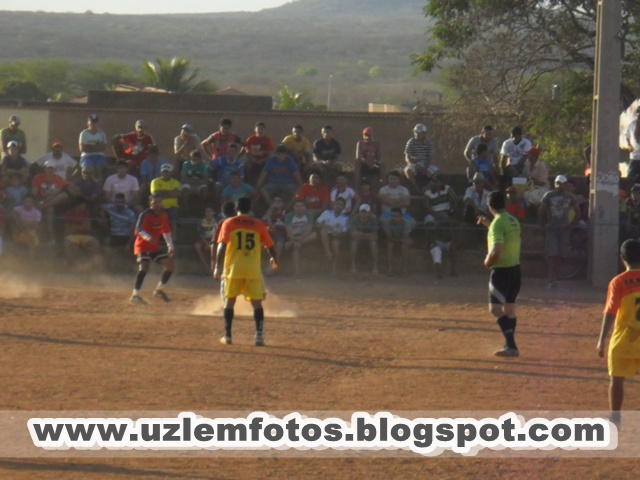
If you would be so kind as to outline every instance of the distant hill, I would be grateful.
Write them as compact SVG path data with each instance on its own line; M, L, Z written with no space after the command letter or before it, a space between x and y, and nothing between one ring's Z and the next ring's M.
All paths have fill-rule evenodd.
M116 60L136 68L147 58L180 56L191 59L194 67L200 68L202 77L210 79L222 87L229 86L252 93L274 95L282 84L309 92L317 103L325 103L328 77L333 74L334 103L342 109L362 109L368 101L395 102L414 98L413 90L422 88L427 77L414 78L408 55L425 48L427 23L421 12L426 0L299 0L282 6L253 13L163 15L57 14L0 11L0 61L9 62L26 59L63 58L75 65L87 65L102 60Z

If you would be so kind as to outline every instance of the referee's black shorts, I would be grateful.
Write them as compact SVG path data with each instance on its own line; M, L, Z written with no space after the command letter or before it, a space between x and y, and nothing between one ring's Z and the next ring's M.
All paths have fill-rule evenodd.
M510 267L492 268L489 283L489 303L494 304L510 304L515 303L519 293L521 285L521 272L520 265Z

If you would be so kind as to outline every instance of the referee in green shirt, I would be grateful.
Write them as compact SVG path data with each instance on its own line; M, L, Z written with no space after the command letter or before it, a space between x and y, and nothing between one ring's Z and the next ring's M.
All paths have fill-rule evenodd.
M506 340L506 345L494 354L498 357L518 357L519 353L514 337L517 322L515 304L521 285L520 254L521 242L521 230L519 221L505 210L505 197L502 192L494 191L489 194L488 201L489 209L494 218L491 222L484 216L478 217L478 223L489 228L488 237L488 253L484 261L484 265L491 270L489 284L489 306L491 314L497 318L497 322Z

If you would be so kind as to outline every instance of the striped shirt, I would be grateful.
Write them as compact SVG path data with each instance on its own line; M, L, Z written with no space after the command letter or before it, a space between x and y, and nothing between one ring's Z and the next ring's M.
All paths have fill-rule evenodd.
M432 140L426 137L423 142L419 142L414 138L410 138L407 143L404 152L406 156L413 157L417 159L414 163L420 163L426 166L430 164L435 155L435 146Z

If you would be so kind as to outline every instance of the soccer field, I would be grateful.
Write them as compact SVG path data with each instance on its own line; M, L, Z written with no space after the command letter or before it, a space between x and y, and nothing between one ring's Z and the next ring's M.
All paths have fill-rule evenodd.
M269 279L270 296L265 303L265 348L253 347L253 319L239 315L234 323L234 345L225 347L217 342L222 333L219 295L212 279L177 275L166 290L174 300L168 305L150 297L158 270L153 269L142 296L150 302L146 307L127 303L134 276L0 277L0 363L3 369L0 410L175 411L342 411L433 411L607 411L607 363L597 357L595 349L605 294L576 281L554 291L544 290L542 279L525 279L519 304L518 327L519 359L503 359L492 356L503 344L499 330L487 312L486 275L468 275L436 283L424 274L403 278L306 278L296 283L286 276ZM355 478L452 478L638 478L637 459L481 458L426 458L404 453L395 457L387 452L384 458L312 458L275 458L267 453L263 458L0 458L0 479L100 479ZM640 384L632 379L626 389L625 406L632 409L640 403Z

